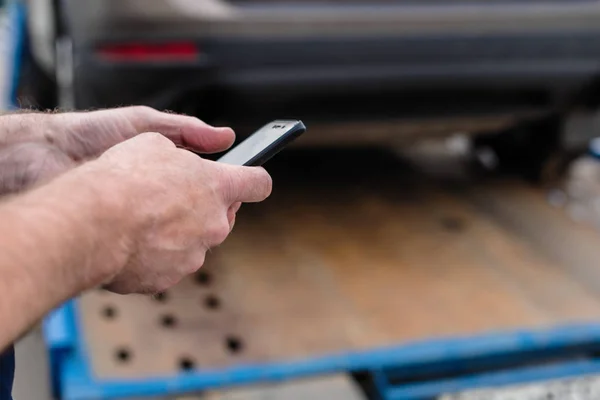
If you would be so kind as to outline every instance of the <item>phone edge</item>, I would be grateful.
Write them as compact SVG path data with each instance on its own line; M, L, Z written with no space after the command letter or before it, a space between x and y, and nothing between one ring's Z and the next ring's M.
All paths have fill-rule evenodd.
M295 120L297 121L293 128L287 134L271 144L271 145L251 159L242 165L244 166L261 166L284 149L285 146L296 139L301 135L307 130L305 124L300 120Z

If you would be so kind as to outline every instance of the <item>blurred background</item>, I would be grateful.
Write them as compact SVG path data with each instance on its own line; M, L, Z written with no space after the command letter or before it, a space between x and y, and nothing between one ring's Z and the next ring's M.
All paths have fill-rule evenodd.
M271 119L303 119L309 131L266 166L276 182L272 198L263 204L244 206L228 242L210 254L202 271L159 297L123 297L96 290L60 308L18 346L17 399L91 400L121 398L188 399L594 399L600 397L600 235L600 92L600 1L590 0L26 0L3 2L1 88L4 109L83 110L139 104L199 117L210 124L234 127L240 141Z

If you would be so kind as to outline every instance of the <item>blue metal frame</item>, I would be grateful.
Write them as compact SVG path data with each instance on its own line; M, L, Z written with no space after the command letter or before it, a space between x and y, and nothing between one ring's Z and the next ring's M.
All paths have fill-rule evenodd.
M70 400L115 399L136 396L166 396L215 388L269 381L278 381L312 375L351 371L381 371L386 368L409 370L451 362L455 369L467 368L474 360L489 359L500 356L511 356L516 358L523 354L549 355L573 353L578 356L600 350L600 324L581 324L537 331L525 331L487 334L471 337L419 341L398 346L273 363L250 364L218 369L201 370L170 376L159 376L140 379L99 379L93 375L87 347L80 327L76 301L72 301L52 313L44 322L44 331L52 362L55 384L61 399ZM587 361L571 361L547 367L519 369L508 372L469 375L459 378L395 386L380 380L380 391L387 399L423 399L439 393L495 384L506 384L592 373L600 373L600 361L591 360Z
M492 385L501 385L600 372L600 361L593 359L574 362L568 358L600 351L600 324L573 325L539 331L525 331L489 334L470 337L421 341L398 346L273 363L250 364L218 369L193 371L171 376L148 377L143 379L103 380L94 376L79 319L77 301L71 301L51 313L42 325L50 356L52 379L56 397L65 400L92 400L147 396L165 396L228 386L289 379L310 375L352 371L369 371L382 398L392 400L418 400L430 398L440 393ZM393 384L393 377L409 378L417 371L472 370L474 365L494 364L499 358L532 359L558 355L565 356L564 362L549 366L512 369L508 371L484 373L466 373L454 379L434 379L402 384ZM16 108L16 94L25 42L25 8L20 2L9 4L13 24L12 65L12 78L10 86L10 102Z
M24 4L17 0L11 1L6 4L8 16L8 21L10 30L9 39L9 52L8 57L4 60L6 69L5 73L5 77L8 82L5 82L6 87L8 87L7 95L8 97L4 99L4 103L10 108L14 109L18 107L17 100L17 92L18 84L20 79L21 67L24 52L27 45L25 40L26 32L26 12Z

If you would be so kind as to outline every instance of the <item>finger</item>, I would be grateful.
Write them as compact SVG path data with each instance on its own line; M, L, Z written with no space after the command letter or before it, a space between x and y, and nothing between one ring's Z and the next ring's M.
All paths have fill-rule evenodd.
M210 153L219 152L228 149L233 143L235 139L235 134L231 128L218 128L207 124L199 119L194 117L163 112L148 108L142 107L133 107L131 112L135 112L140 114L136 119L136 128L139 133L149 131L153 131L160 132L178 145L202 153Z
M222 170L222 194L226 202L231 203L239 202L246 203L263 201L271 194L272 188L272 180L269 174L261 167L245 167L222 164L218 164Z

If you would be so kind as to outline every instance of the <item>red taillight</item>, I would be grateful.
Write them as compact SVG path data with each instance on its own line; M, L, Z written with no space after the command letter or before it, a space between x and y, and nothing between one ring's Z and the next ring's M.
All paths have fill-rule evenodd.
M153 61L192 61L198 58L199 52L198 48L194 42L170 42L157 44L139 43L112 44L99 47L97 51L98 55L108 61L130 61L134 62Z

